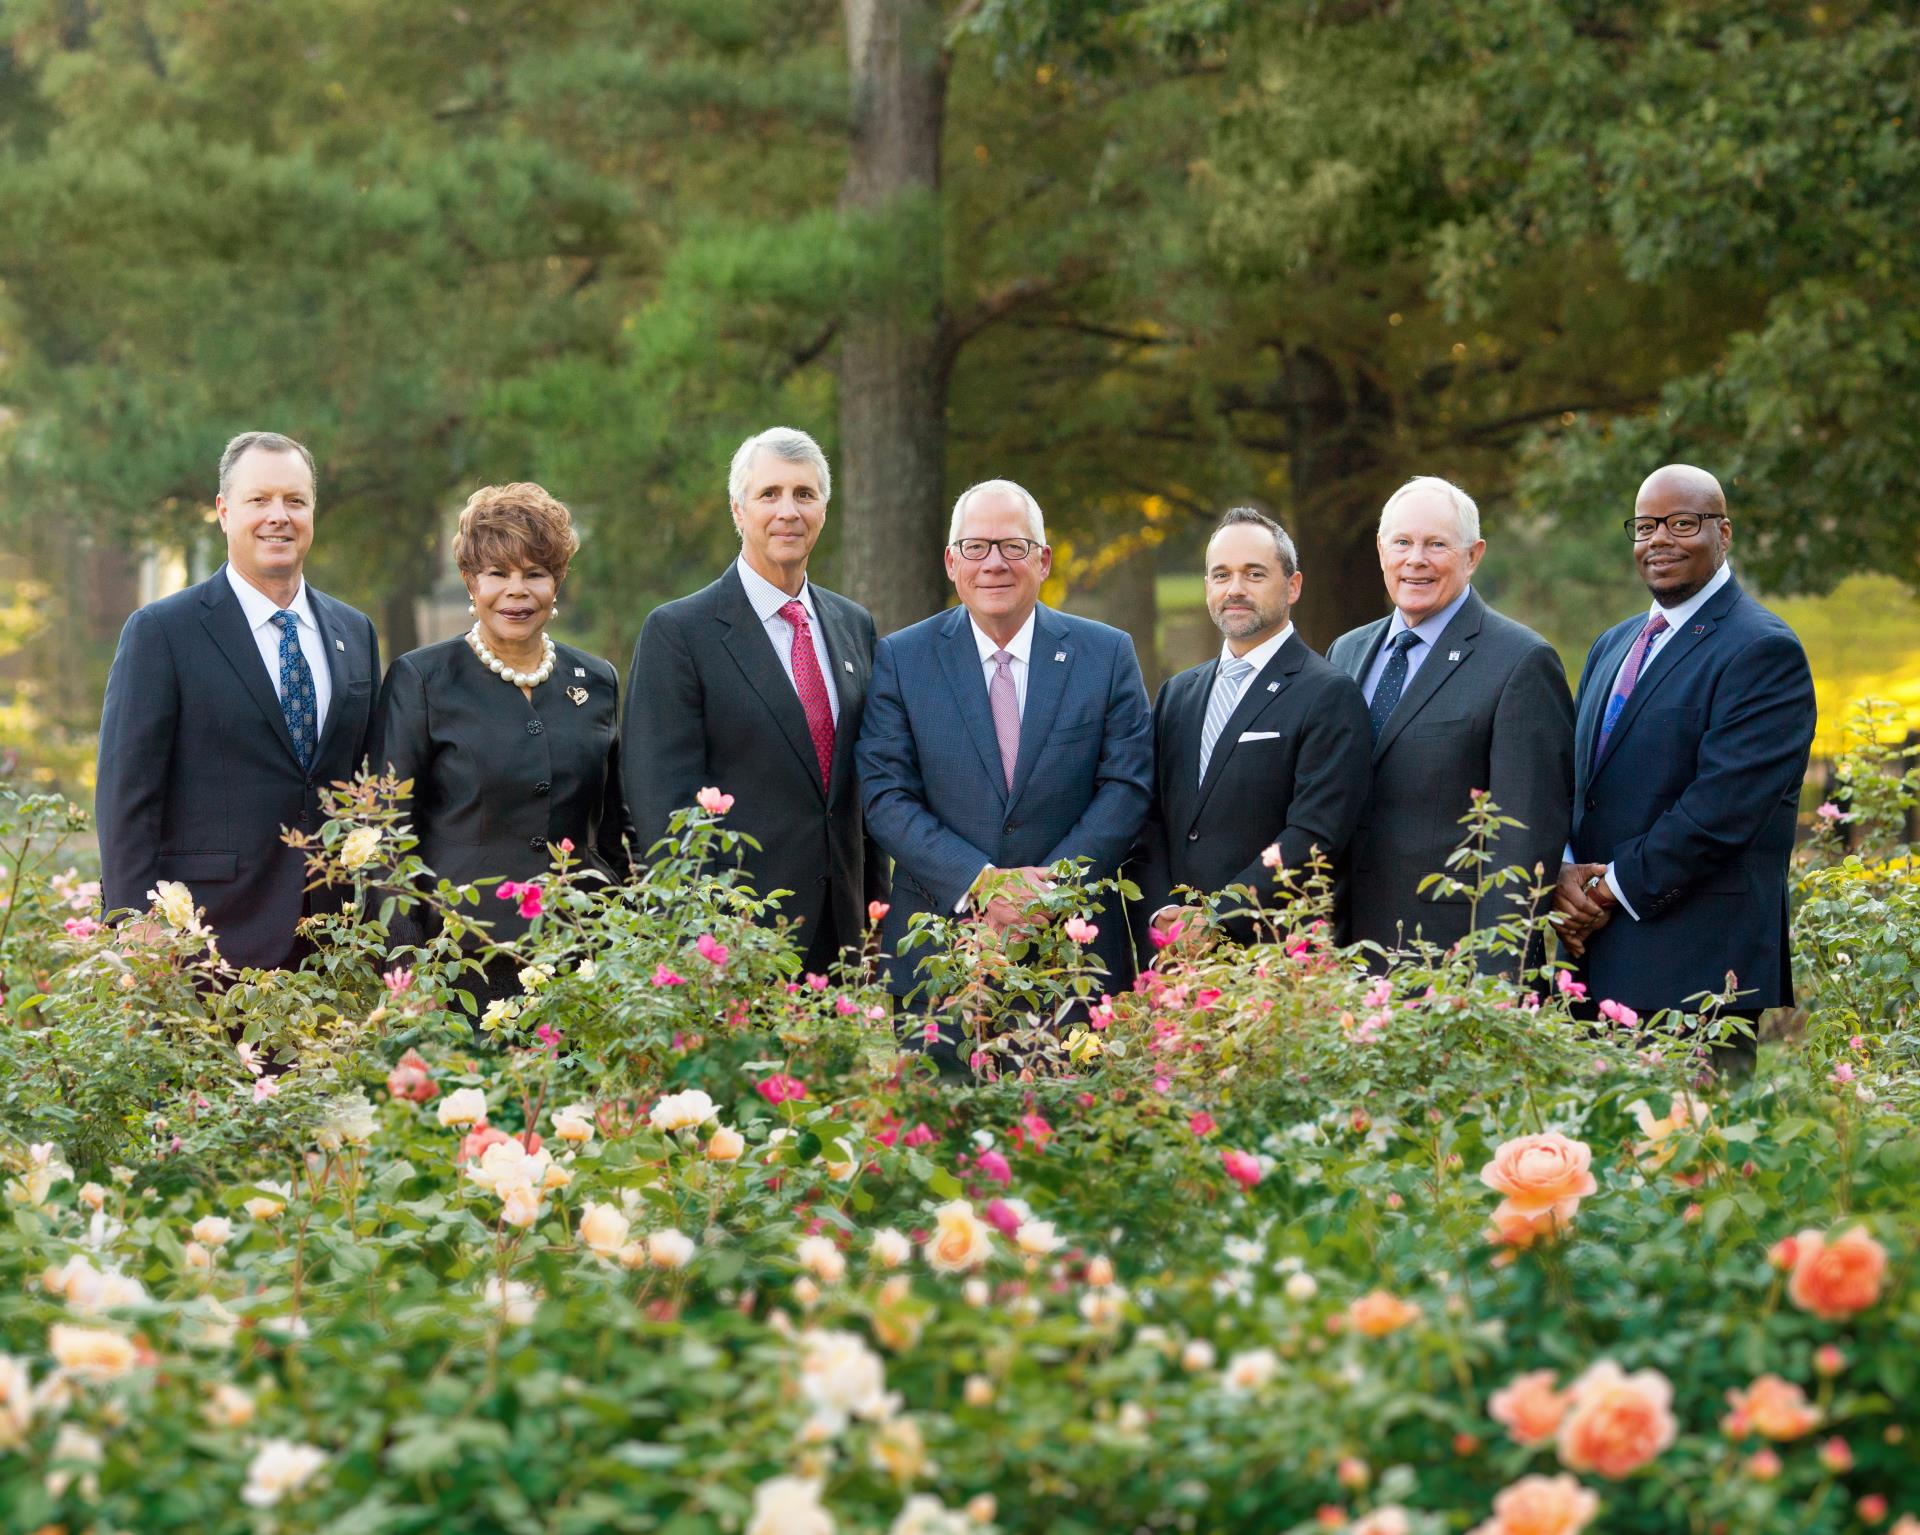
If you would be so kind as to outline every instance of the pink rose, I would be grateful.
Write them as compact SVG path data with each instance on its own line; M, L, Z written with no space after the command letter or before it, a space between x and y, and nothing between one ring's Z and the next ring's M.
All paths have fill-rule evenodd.
M709 934L702 934L696 942L696 949L701 957L718 968L724 967L728 959L730 951L727 946L718 942Z
M518 893L519 901L518 912L521 917L529 920L539 917L543 910L543 893L539 884L527 884L519 887Z
M1074 943L1082 946L1092 944L1098 936L1099 927L1078 915L1067 920L1063 925L1063 932Z
M1597 1184L1590 1170L1590 1147L1556 1132L1519 1137L1502 1143L1480 1173L1485 1185L1506 1197L1506 1205L1512 1212L1531 1217L1548 1211L1570 1220L1577 1210L1580 1199L1597 1191Z
M438 1096L439 1090L427 1062L413 1049L409 1049L400 1059L386 1081L391 1098L416 1103L425 1103Z
M1249 1191L1261 1181L1263 1174L1259 1161L1251 1154L1235 1149L1223 1149L1221 1153L1222 1164L1228 1176Z
M1609 999L1601 1001L1598 1005L1599 1015L1622 1028L1631 1029L1636 1028L1640 1021L1637 1013L1631 1008Z
M786 1073L774 1073L756 1084L756 1091L768 1102L776 1106L789 1101L807 1098L807 1087L803 1081Z
M1010 1238L1015 1235L1022 1223L1020 1215L1002 1200L997 1198L989 1202L984 1212L984 1219L998 1231Z
M990 1149L980 1153L975 1164L981 1175L1004 1187L1012 1183L1012 1170L1005 1156L997 1150Z
M716 787L709 786L699 789L696 795L696 803L700 809L712 815L718 816L725 815L732 807L735 802L734 796L723 792Z
M687 984L684 978L680 976L663 963L658 965L651 978L651 984L656 987L669 987Z
M883 921L890 911L890 903L877 900L868 902L867 915L870 924L876 925Z
M1213 1133L1217 1126L1212 1116L1204 1111L1197 1111L1189 1118L1189 1130L1197 1137L1203 1138Z

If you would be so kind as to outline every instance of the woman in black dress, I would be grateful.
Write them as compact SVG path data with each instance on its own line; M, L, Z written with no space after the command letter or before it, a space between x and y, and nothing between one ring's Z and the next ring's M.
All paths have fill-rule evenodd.
M548 873L552 847L570 838L574 857L620 881L628 876L628 825L618 761L617 676L609 662L552 642L545 632L578 540L567 509L538 485L522 482L477 490L461 513L452 552L472 599L475 622L468 634L401 655L387 673L376 715L374 760L402 780L412 779L411 819L423 861L438 874L460 883L496 876L519 884ZM530 925L515 902L488 899L480 912L497 939L511 941ZM504 958L489 965L484 991L488 1000L518 995L517 966ZM419 939L402 921L394 936L401 943Z

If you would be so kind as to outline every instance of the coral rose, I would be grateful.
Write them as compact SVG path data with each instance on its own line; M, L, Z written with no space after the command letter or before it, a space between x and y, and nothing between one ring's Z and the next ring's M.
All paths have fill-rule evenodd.
M1730 1436L1738 1438L1755 1431L1767 1440L1784 1441L1801 1438L1820 1424L1821 1414L1807 1399L1800 1386L1768 1373L1756 1379L1745 1393L1729 1390L1727 1398L1731 1411L1723 1424Z
M438 1096L439 1089L432 1075L430 1066L416 1050L410 1048L403 1055L388 1076L387 1088L391 1097L398 1100L425 1103Z
M935 1212L935 1230L923 1245L923 1254L930 1267L938 1272L951 1274L965 1272L981 1265L992 1255L992 1237L990 1229L975 1213L967 1200L955 1200L941 1205Z
M1520 1374L1506 1387L1494 1393L1489 1402L1488 1415L1504 1426L1517 1444L1532 1448L1552 1441L1571 1403L1571 1394L1555 1390L1556 1373L1551 1370L1537 1370Z
M1571 1476L1560 1474L1555 1476L1529 1475L1505 1489L1494 1498L1494 1517L1477 1528L1473 1535L1578 1535L1597 1514L1600 1499Z
M1357 1331L1370 1338L1383 1337L1408 1325L1420 1317L1419 1308L1383 1290L1376 1290L1351 1302L1347 1312L1348 1319Z
M1519 1137L1502 1143L1480 1173L1482 1183L1505 1196L1505 1208L1530 1218L1550 1211L1564 1219L1572 1218L1582 1197L1595 1193L1598 1186L1590 1170L1591 1148L1556 1132Z
M1675 1441L1678 1426L1670 1410L1672 1386L1658 1370L1644 1370L1628 1375L1609 1359L1595 1364L1571 1386L1574 1402L1558 1432L1558 1453L1563 1464L1574 1471L1592 1471L1611 1479L1620 1479L1648 1464Z
M1887 1267L1886 1250L1858 1225L1831 1240L1815 1230L1802 1231L1794 1240L1793 1270L1788 1285L1788 1296L1794 1305L1825 1320L1842 1320L1870 1307L1879 1299Z

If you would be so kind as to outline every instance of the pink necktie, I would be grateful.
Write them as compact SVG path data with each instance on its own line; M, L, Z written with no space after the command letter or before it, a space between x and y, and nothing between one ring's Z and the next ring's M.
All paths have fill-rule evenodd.
M820 769L823 787L828 786L835 741L835 727L825 681L819 666L804 605L796 599L784 604L778 611L793 629L790 657L795 686L804 710Z
M989 684L989 698L1007 789L1012 790L1019 748L1020 718L1017 695L1011 668L1013 656L1005 650L997 650L991 657L997 668Z
M1654 639L1670 627L1664 615L1656 612L1650 618L1637 640L1617 680L1605 713L1595 749L1595 761L1603 754L1610 736L1634 690Z

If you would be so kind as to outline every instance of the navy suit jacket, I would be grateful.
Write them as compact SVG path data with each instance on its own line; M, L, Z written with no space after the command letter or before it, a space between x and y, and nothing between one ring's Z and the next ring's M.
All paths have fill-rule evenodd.
M1152 775L1152 728L1148 702L1131 638L1115 628L1055 611L1038 606L1013 787L1006 786L983 670L967 611L959 606L878 641L856 757L868 827L879 845L894 860L892 903L882 934L891 955L919 910L949 916L985 864L1011 868L1087 856L1095 878L1112 876L1131 849L1148 810ZM1098 920L1101 931L1096 947L1119 987L1128 983L1131 967L1121 903L1110 899ZM889 989L902 996L914 989L912 952L905 963L889 964Z
M285 967L299 957L295 929L307 908L304 856L280 841L283 827L315 831L322 825L319 786L351 777L365 757L380 665L377 638L368 617L308 586L309 603L322 636L331 678L331 698L312 766L300 768L272 680L223 567L206 581L136 611L127 621L108 679L99 742L96 811L105 910L148 908L147 891L163 878L186 883L217 934L222 955L238 966Z
M1617 671L1647 620L1640 613L1602 634L1589 652L1576 699L1576 780L1571 842L1576 862L1613 863L1620 890L1641 920L1619 910L1590 940L1582 974L1593 1000L1613 999L1647 1013L1723 987L1729 970L1737 977L1742 1011L1792 1004L1787 878L1802 783L1816 723L1815 693L1804 649L1789 627L1730 581L1661 647L1638 682L1597 763L1594 751Z

